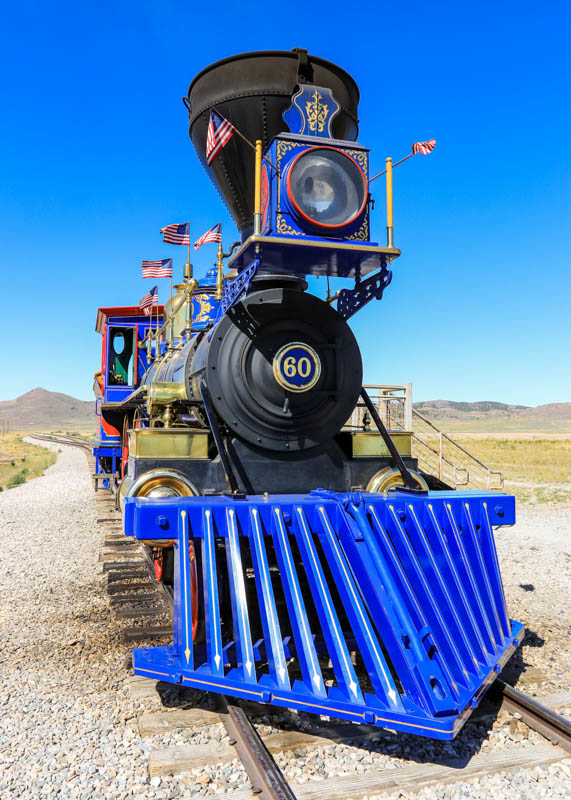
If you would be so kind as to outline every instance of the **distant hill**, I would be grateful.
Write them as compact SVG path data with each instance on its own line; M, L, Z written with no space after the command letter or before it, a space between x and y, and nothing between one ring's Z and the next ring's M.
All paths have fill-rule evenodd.
M80 400L65 394L48 391L42 388L36 388L13 400L0 401L0 430L7 428L11 431L36 430L59 430L70 431L74 429L95 429L94 402Z
M571 403L553 403L534 407L506 404L492 401L462 402L443 400L415 402L414 409L435 422L460 424L473 423L484 429L488 424L491 430L494 426L513 423L519 426L543 428L547 424L559 424L568 427L571 423ZM71 431L75 429L95 430L94 402L79 400L68 395L37 388L17 398L7 401L0 401L0 431L6 424L10 431L31 430L54 430Z
M455 419L464 420L468 418L477 419L488 417L499 417L506 418L521 414L532 409L522 405L512 405L493 401L461 402L441 400L413 403L415 410L428 417L435 419Z
M493 425L504 422L523 423L527 420L530 426L539 423L571 423L571 402L546 404L536 407L508 404L493 401L459 402L443 400L417 402L413 404L415 410L433 421L467 423L473 422L486 423Z
M534 408L529 408L523 416L531 418L552 419L571 421L571 402L565 403L554 403L542 405Z

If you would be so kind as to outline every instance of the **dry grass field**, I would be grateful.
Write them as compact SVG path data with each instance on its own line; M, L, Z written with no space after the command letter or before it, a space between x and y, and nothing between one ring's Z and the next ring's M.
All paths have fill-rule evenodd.
M505 478L505 491L515 494L520 502L528 504L560 503L571 502L571 433L552 434L553 438L540 438L547 435L542 431L523 432L518 439L510 431L503 434L487 433L481 430L476 433L454 434L446 424L447 431L463 446L491 468L501 470ZM22 441L22 437L31 433L22 432L11 434L0 441L0 489L7 489L38 476L56 460L56 454L40 446L32 445ZM83 439L90 442L94 437L94 431L78 430L56 430L51 432Z
M489 466L502 471L505 478L505 490L514 493L521 503L571 502L571 437L563 438L534 438L542 434L537 431L533 437L518 438L490 437L454 437L468 450Z
M56 461L57 454L43 447L26 443L17 433L0 440L0 490L12 488L40 475Z

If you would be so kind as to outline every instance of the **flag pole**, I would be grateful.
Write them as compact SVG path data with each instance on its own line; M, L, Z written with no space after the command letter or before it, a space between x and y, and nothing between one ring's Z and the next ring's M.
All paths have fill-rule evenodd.
M152 322L153 318L152 313L152 304L151 306L150 313L149 328L147 332L147 368L149 367L151 362L152 346L151 344L152 340Z
M257 154L257 148L258 142L254 144L233 125L235 131L241 139L242 138ZM266 161L266 163L274 169L279 177L279 169L265 156L261 156L262 160ZM261 147L261 141L260 144Z
M399 165L415 154L416 153L411 153L406 156L393 164L392 165L393 168ZM377 174L367 182L370 183L378 178L387 173L387 168Z
M159 303L157 300L157 321L155 333L155 357L158 361L159 355L159 333L158 335L159 329Z
M219 301L222 300L223 292L223 252L221 236L220 234L220 242L218 243L217 260L217 271L216 284L215 299Z

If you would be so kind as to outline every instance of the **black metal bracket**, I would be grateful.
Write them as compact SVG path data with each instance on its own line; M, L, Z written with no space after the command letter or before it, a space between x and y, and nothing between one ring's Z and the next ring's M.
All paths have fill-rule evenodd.
M227 480L229 488L233 495L239 494L238 484L235 476L220 432L215 413L211 406L209 392L205 382L201 380L200 385L200 393L206 416L208 420Z
M337 311L344 319L348 319L373 299L381 300L384 291L388 286L392 279L392 271L387 268L387 260L383 259L380 272L375 273L363 280L358 280L356 275L355 287L352 290L344 289L340 291L337 303Z
M415 494L419 493L426 494L426 490L420 489L407 468L390 435L380 417L364 386L361 390L361 396L370 415L381 435L387 447L392 458L393 463L399 470L403 479L405 490Z

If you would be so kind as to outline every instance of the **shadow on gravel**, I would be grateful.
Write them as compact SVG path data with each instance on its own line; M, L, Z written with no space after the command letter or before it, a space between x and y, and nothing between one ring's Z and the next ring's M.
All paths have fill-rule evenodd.
M525 660L524 648L528 647L537 648L542 648L545 644L545 640L535 632L526 627L522 645L518 648L504 668L500 676L501 680L505 681L509 685L515 686L522 675L529 669L536 669Z
M413 763L445 765L460 769L464 767L490 737L500 709L500 703L487 695L454 740L446 742L428 739L410 734L398 733L376 727L335 720L322 719L315 715L294 712L243 701L236 701L258 725L271 726L274 732L289 731L312 734L331 740L331 749L327 756L334 756L336 747L340 745L351 745L363 754L372 753ZM164 708L217 710L217 696L167 683L157 683L157 690ZM514 686L526 671L536 669L525 660L523 647L543 647L546 641L532 630L526 630L522 645L514 654L499 677L509 684ZM306 757L311 760L311 750ZM301 742L299 751L304 750Z
M489 738L500 707L499 703L486 697L454 740L445 742L407 734L399 733L375 727L336 720L326 720L313 715L274 708L270 710L265 705L236 700L257 725L271 726L274 732L291 731L316 735L331 740L331 749L326 755L334 756L336 747L343 745L351 746L363 755L370 753L419 764L437 764L462 769L482 748L483 743ZM164 707L184 709L200 708L217 711L217 696L165 683L157 683L157 691ZM511 683L525 670L526 665L519 649L509 664L509 675L505 669L502 678ZM542 641L531 632L530 639ZM304 749L301 742L296 754ZM311 749L306 758L311 759Z

